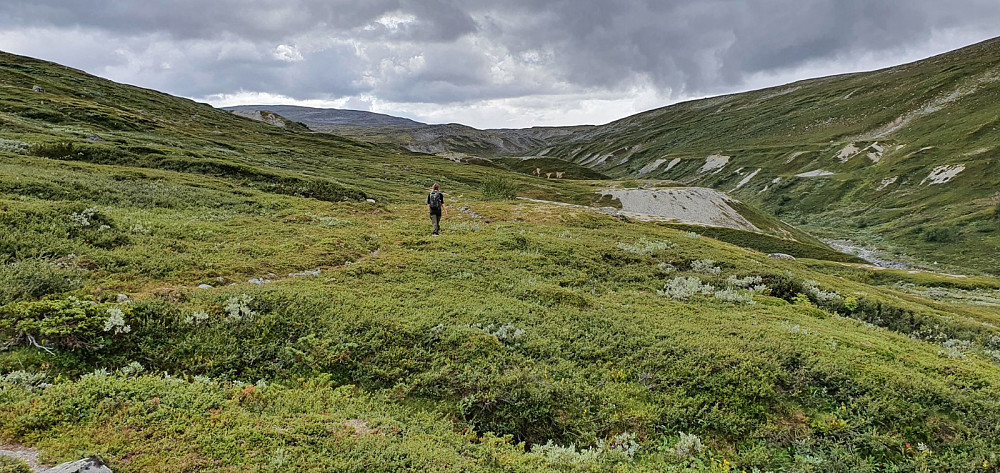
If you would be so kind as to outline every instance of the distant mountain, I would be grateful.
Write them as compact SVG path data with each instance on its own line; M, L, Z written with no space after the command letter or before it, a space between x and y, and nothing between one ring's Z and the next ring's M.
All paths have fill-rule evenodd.
M333 128L344 127L416 127L425 126L425 124L404 118L364 111L336 109L316 108L287 105L240 105L242 106L222 107L223 110L237 112L268 111L282 116L290 120L302 123L317 131L329 131Z
M453 153L476 155L518 154L543 146L550 142L590 128L589 126L571 127L540 127L525 129L504 129L482 130L459 124L427 124L404 118L364 111L315 108L285 105L245 105L222 108L234 113L259 120L269 117L268 113L279 115L289 120L304 124L314 131L328 132L401 147L409 151L428 154ZM276 125L282 126L273 118Z

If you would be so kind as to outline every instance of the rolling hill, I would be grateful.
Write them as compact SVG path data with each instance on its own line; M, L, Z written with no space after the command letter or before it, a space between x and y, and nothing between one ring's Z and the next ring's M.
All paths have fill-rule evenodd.
M246 105L222 108L240 114L263 111L277 114L290 120L304 124L312 130L331 133L400 148L407 151L428 154L448 153L484 157L517 154L542 146L550 140L570 135L574 132L591 128L590 126L563 127L540 127L525 129L494 129L482 130L459 124L426 124L403 118L363 111L313 108L283 105Z
M284 105L243 105L239 106L225 107L221 109L233 112L269 111L294 121L300 122L317 131L332 131L342 127L391 127L410 128L426 126L425 124L404 118L358 110L329 109Z
M540 148L538 153L587 166L611 176L671 180L723 190L829 238L852 240L910 254L921 260L1000 274L1000 138L997 132L1000 97L1000 38L910 64L877 71L808 80L768 89L687 102L646 112L578 133Z
M111 82L52 63L0 52L0 444L35 449L47 463L100 455L116 472L348 471L508 472L733 471L988 471L1000 458L1000 279L872 268L818 245L801 231L720 193L660 186L670 182L609 181L544 158L498 163L442 158L308 130L281 116L262 122L157 92ZM637 219L609 207L609 193L641 188L660 199L709 195L762 232ZM434 181L443 185L448 209L440 237L430 237L423 196ZM531 171L544 165L579 174L576 179L547 178ZM768 257L774 247L799 258ZM618 197L625 212L634 203Z

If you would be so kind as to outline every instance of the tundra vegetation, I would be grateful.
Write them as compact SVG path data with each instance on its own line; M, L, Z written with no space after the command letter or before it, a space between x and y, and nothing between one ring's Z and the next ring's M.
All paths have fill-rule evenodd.
M1000 280L985 276L964 277L886 270L826 258L811 245L783 242L799 259L770 259L757 247L773 240L742 232L716 233L623 219L579 208L508 199L509 195L587 204L607 181L557 180L421 155L400 154L377 145L251 121L200 104L106 81L48 63L0 54L0 385L0 441L33 446L51 463L97 454L119 472L194 471L987 471L1000 461ZM452 210L439 238L430 238L423 192L440 181Z
M911 266L1000 274L1000 227L997 222L1000 179L997 98L1000 93L1000 37L974 45L917 62L875 71L824 77L766 89L685 102L637 114L608 124L571 133L540 148L548 158L562 158L612 177L668 180L724 191L826 239L846 239L905 255Z

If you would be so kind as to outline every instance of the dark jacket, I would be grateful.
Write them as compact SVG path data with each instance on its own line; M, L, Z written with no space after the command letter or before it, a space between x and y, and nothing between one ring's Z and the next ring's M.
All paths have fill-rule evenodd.
M441 210L444 204L444 198L442 193L438 191L432 191L427 198L427 203L430 209L430 212L436 214L441 215ZM433 205L436 203L438 205Z

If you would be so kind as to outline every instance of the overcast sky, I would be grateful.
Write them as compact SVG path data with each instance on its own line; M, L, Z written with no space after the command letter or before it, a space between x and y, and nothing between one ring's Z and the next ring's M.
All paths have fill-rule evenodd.
M1 0L0 5L0 50L63 63L112 80L151 88L219 106L262 103L360 109L401 116L432 123L457 122L482 128L603 123L635 113L693 98L760 88L812 77L879 68L916 60L1000 35L1000 0L429 0Z

